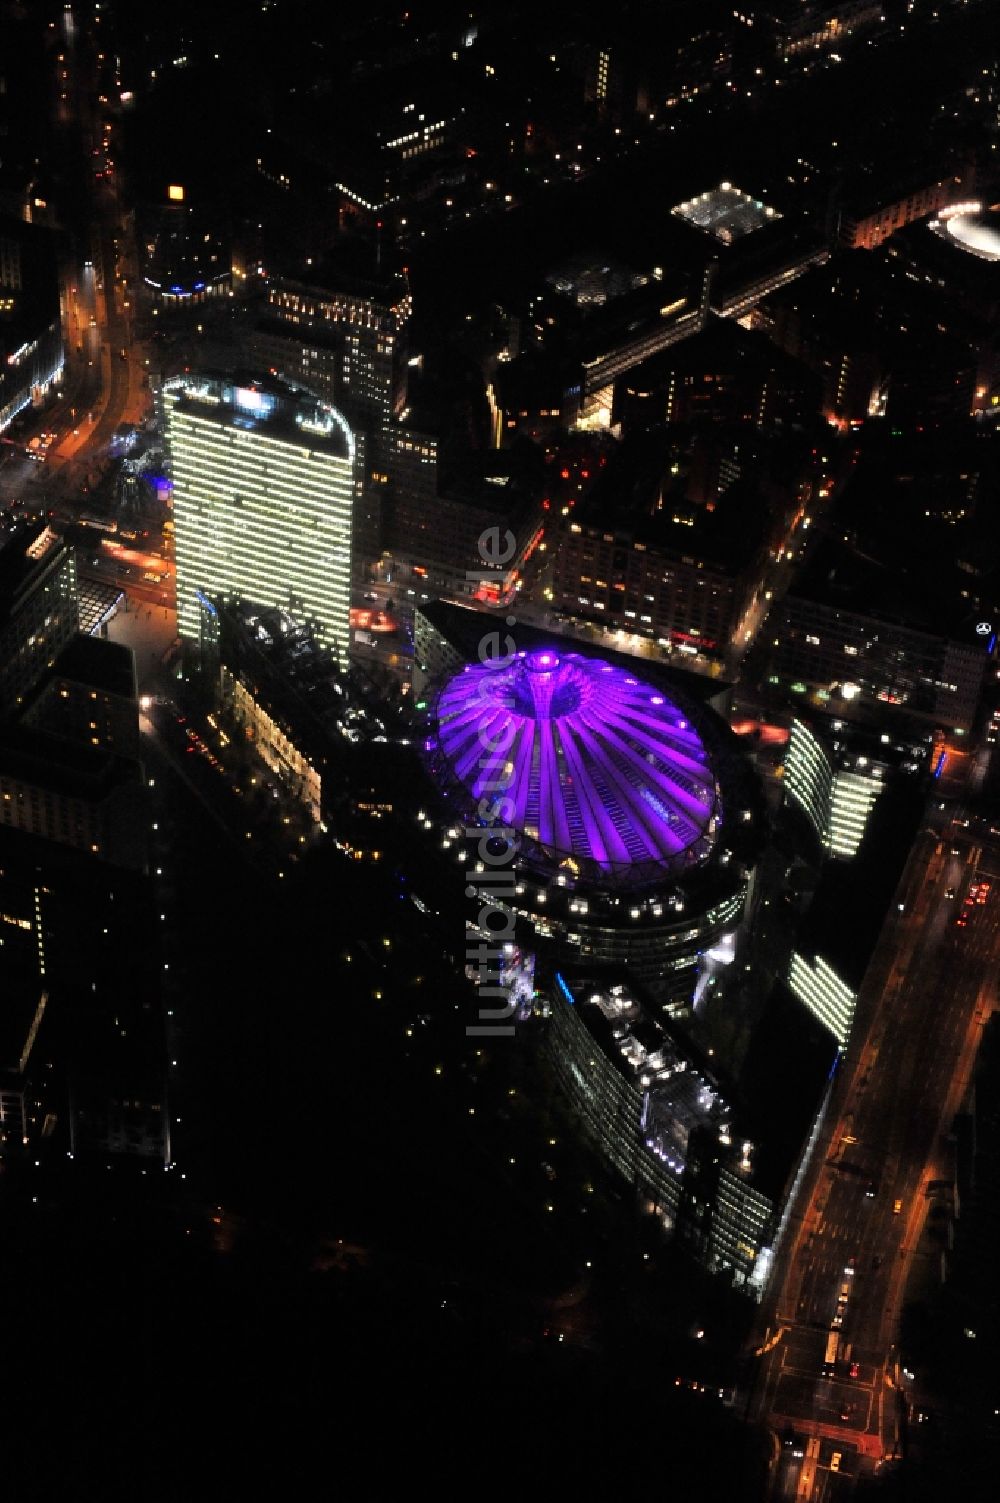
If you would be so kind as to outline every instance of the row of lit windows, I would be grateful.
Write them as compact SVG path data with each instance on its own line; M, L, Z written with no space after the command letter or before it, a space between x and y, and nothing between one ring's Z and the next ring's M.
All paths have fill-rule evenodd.
M232 433L184 416L170 436L173 465L178 599L183 631L196 635L200 617L195 591L242 594L266 603L286 604L295 597L305 612L319 619L323 633L346 644L350 609L350 553L353 477L350 462L339 456L317 452L255 432L239 436L253 440L246 447L247 465L233 463ZM269 451L279 461L271 474L261 477L259 459ZM226 502L235 492L241 498L238 507Z
M789 984L793 993L821 1023L829 1029L842 1051L849 1039L857 996L820 956L812 964L795 951L792 956L789 971Z

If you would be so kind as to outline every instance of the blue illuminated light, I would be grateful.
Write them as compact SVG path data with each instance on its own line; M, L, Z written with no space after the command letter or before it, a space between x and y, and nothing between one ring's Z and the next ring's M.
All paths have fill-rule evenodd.
M556 982L569 1005L575 1007L575 999L566 982L560 973L557 972L555 976Z

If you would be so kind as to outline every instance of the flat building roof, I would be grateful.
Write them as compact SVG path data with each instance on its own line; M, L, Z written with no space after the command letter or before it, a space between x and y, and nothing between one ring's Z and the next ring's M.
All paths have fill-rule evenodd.
M728 182L724 182L715 188L672 207L671 213L713 236L727 246L782 217L777 211Z

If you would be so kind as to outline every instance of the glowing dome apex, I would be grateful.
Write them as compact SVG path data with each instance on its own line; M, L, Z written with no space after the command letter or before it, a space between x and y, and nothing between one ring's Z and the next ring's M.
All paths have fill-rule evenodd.
M721 813L717 784L707 750L687 714L658 689L609 662L545 648L519 654L505 665L469 665L446 681L433 703L431 738L425 743L433 775L470 824L508 824L516 832L522 857L571 872L575 880L631 886L686 872L709 856Z

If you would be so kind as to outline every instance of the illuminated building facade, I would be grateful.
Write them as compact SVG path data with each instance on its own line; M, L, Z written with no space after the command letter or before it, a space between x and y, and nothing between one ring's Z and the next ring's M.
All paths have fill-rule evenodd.
M985 647L972 636L968 643L914 629L897 620L882 619L790 593L771 613L763 629L769 682L795 694L819 693L831 711L850 720L893 711L898 718L968 734L974 722L987 657Z
M832 1033L841 1051L847 1048L857 1000L857 995L821 956L809 958L795 951L790 958L788 983L793 995Z
M793 719L784 768L784 787L787 798L804 812L823 847L834 857L849 858L856 854L862 842L871 812L883 788L883 768L866 757L854 757L852 766L835 767L833 756L816 734L800 720Z
M496 487L481 475L465 484L456 481L451 494L441 494L427 487L409 488L399 485L391 489L383 512L383 536L379 577L393 584L396 603L405 612L434 598L473 599L490 604L508 605L514 600L528 562L543 538L543 512L538 496L503 477ZM479 541L486 535L514 539L509 549L504 545L502 564L484 562Z
M746 585L729 572L681 551L637 540L623 531L569 521L562 529L553 564L553 608L562 616L594 621L670 645L680 652L722 658L746 597Z
M824 842L828 828L832 798L833 773L830 759L823 744L804 723L796 719L792 723L784 767L784 787L786 798L804 812L819 842Z
M346 789L371 772L362 759L346 761L358 740L358 716L334 656L319 643L307 625L281 610L232 599L220 603L213 621L215 642L213 657L219 671L219 705L224 719L219 731L240 742L245 740L282 784L287 793L302 804L315 824L323 818L324 798L340 809Z
M753 471L742 476L742 467L754 454L752 441L742 440L737 430L685 451L658 426L622 442L580 504L560 522L558 546L553 553L550 588L552 609L565 619L600 624L605 630L652 641L669 651L722 664L730 651L737 625L762 585L769 547L776 543L787 497L766 492Z
M880 0L839 0L833 4L809 0L805 3L775 5L774 28L776 45L781 58L786 61L832 50L843 45L857 32L876 28L885 21L884 6Z
M899 230L922 219L928 218L963 197L967 198L970 181L966 173L949 173L932 182L925 182L904 193L894 192L888 188L884 194L873 196L870 207L847 205L841 213L840 236L844 243L853 248L875 249Z
M292 611L300 620L314 621L320 642L346 657L349 640L352 541L356 488L355 441L347 422L337 410L277 382L240 385L221 377L190 375L168 381L163 396L173 488L179 634L191 640L199 640L202 610L199 596L222 599L230 595Z
M752 1143L737 1132L733 1111L709 1065L643 1008L634 983L616 979L624 973L583 971L557 975L549 991L546 1052L552 1071L575 1108L586 1134L610 1169L634 1188L639 1208L656 1217L665 1231L684 1242L709 1271L729 1278L735 1286L751 1292L756 1264L773 1232L774 1204L755 1181Z
M252 340L255 354L264 368L271 368L337 406L355 427L371 433L388 427L406 406L406 331L411 311L411 300L406 280L400 277L376 282L332 274L329 286L321 287L276 277L269 280L267 312Z
M319 771L307 760L282 727L239 679L232 683L232 707L234 719L244 730L261 759L306 806L315 821L319 821L321 813L321 777Z

